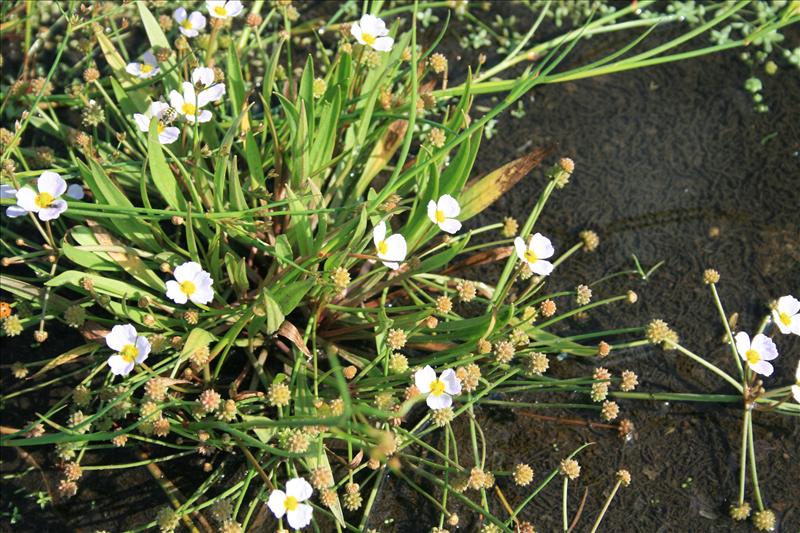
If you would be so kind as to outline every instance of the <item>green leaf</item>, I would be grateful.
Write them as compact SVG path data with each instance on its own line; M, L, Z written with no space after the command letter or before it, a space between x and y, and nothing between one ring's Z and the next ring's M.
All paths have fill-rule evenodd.
M134 207L128 198L108 176L103 168L95 160L90 160L91 168L79 160L75 161L86 183L92 191L99 204L105 204L111 206ZM153 232L149 226L132 215L131 216L108 219L110 224L118 230L118 234L124 235L132 240L140 246L147 250L154 251L162 249L153 236Z
M247 277L246 270L245 258L235 256L231 253L227 252L224 259L227 272L230 280L235 289L237 294L242 295L247 291L249 284Z
M467 187L461 197L461 214L459 218L463 221L476 215L488 207L508 191L535 167L539 165L546 156L551 152L553 148L538 148L520 158L506 164L483 177L467 185Z
M154 184L168 205L173 208L183 211L186 211L186 202L175 178L167 162L159 140L159 120L155 117L151 119L150 128L148 134L148 160L151 176Z
M180 353L180 358L183 359L187 358L193 354L198 349L209 346L216 338L213 334L201 328L195 328L190 332Z
M268 290L264 289L261 296L266 314L266 333L269 334L275 333L279 329L285 318L280 306L270 294Z
M81 280L88 279L92 284L96 292L118 298L124 298L128 300L137 300L143 296L146 296L157 301L163 301L160 297L150 292L129 283L82 271L72 270L67 270L45 283L45 285L50 287L71 286L77 288L82 288Z
M162 30L157 20L147 7L145 2L141 0L137 0L136 3L140 14L141 20L150 43L153 48L163 48L171 51L172 47ZM171 58L162 63L162 71L168 72L164 77L170 81L170 87L175 88L179 87L181 81L176 66L175 60Z

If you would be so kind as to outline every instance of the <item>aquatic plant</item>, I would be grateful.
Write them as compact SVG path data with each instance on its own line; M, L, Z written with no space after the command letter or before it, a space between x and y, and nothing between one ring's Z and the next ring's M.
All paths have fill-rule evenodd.
M447 32L450 2L343 4L326 20L304 16L289 2L138 3L85 5L74 2L6 2L0 32L22 42L23 55L4 51L3 69L20 68L2 84L2 204L15 220L3 219L2 330L9 338L32 331L36 346L45 348L68 327L76 328L84 341L56 356L16 362L10 367L17 382L2 393L3 405L49 388L61 396L20 427L3 427L2 446L54 449L64 472L57 495L64 500L78 493L83 472L148 466L169 503L141 527L210 529L207 513L224 532L242 530L267 520L266 508L282 524L362 531L375 523L375 501L386 475L402 480L437 510L439 523L418 525L440 531L459 522L456 507L479 515L485 531L533 530L522 517L531 501L560 474L564 475L562 517L568 530L568 485L579 480L581 443L558 464L542 465L543 479L520 501L508 501L496 479L527 486L536 480L529 464L491 470L476 407L583 409L601 418L594 426L630 435L632 422L618 419L621 400L657 397L634 391L639 379L632 369L615 376L599 361L633 347L655 344L678 351L717 373L744 395L755 383L732 346L742 382L680 345L676 333L663 321L599 331L571 331L562 326L606 306L636 304L634 291L603 296L605 279L568 290L551 289L560 265L581 251L596 251L600 238L589 229L562 243L534 231L548 201L581 170L566 156L533 178L541 190L526 219L476 226L471 221L556 153L541 146L481 177L471 176L482 138L495 118L543 85L677 61L746 44L800 19L788 6L743 39L686 51L684 43L726 22L752 4L737 1L678 37L649 48L647 38L662 18L622 20L640 8L632 6L594 17L574 31L535 41L552 4L544 3L526 33L493 66L480 59L455 77L446 55L434 51ZM566 67L563 59L590 34L632 28L646 28L625 47L589 64ZM198 456L205 479L183 497L161 468ZM794 413L797 406L749 391L751 404ZM417 25L432 19L441 12L437 38L422 45ZM135 448L142 459L121 465L112 458L115 446ZM476 96L497 93L504 97L485 113L475 107ZM617 489L631 482L623 469L595 523L596 530ZM748 408L745 451L754 454ZM469 439L458 439L453 424L465 423ZM443 447L430 444L433 435L443 435ZM496 266L492 279L477 269ZM504 514L490 509L497 498Z

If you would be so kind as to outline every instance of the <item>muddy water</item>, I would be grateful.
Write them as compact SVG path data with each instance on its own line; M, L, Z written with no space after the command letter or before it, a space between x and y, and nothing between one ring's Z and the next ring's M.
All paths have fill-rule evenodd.
M552 290L567 289L631 267L634 252L645 267L666 261L647 283L628 276L596 287L595 296L605 297L633 289L641 296L638 304L604 310L579 326L597 329L644 324L652 317L662 317L677 329L684 344L733 373L729 350L721 342L723 329L702 276L704 268L715 267L722 275L719 288L727 313L738 312L741 329L756 329L770 299L800 291L800 106L800 73L784 70L772 79L762 74L769 114L754 113L749 95L740 89L750 70L731 53L601 78L544 87L526 99L524 118L500 120L494 137L482 146L477 170L488 171L532 148L558 143L557 154L574 158L577 167L570 185L554 194L536 230L551 237L558 250L571 246L580 230L591 227L602 237L600 250L572 258L553 278ZM583 516L575 531L588 531L613 483L613 471L623 467L632 471L633 485L619 492L601 531L704 532L751 531L751 526L732 522L726 512L738 489L738 449L741 409L735 406L621 401L622 414L635 422L638 437L624 445L612 431L571 427L483 409L478 415L488 439L488 466L509 471L517 461L530 462L540 481L562 457L582 442L597 442L581 455L582 476L571 489L571 517L588 490ZM799 425L796 420L757 412L754 418L758 468L764 502L778 513L780 532L800 529L800 467L798 460ZM603 363L615 373L630 367L639 373L639 390L731 393L722 380L674 353L648 348L613 354ZM545 182L542 171L536 171L472 226L493 222L507 214L523 221ZM420 503L409 490L391 482L382 501L397 518L397 531L421 531L420 520L438 524L434 508L408 512ZM547 488L522 515L543 531L560 530L561 480ZM790 383L800 354L800 337L777 336L781 356L767 385ZM499 485L513 506L530 493L503 479ZM589 366L574 360L553 364L561 375L584 373ZM543 411L550 415L586 419L586 412ZM476 531L479 525L464 512L461 530ZM615 46L612 40L590 42L594 49ZM501 517L506 515L498 505L492 504Z

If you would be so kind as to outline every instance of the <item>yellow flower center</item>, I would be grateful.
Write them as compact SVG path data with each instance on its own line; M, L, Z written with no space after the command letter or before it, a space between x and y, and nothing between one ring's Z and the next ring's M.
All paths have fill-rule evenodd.
M362 40L368 45L373 46L376 41L377 37L365 32L362 32Z
M287 511L293 511L297 509L299 503L297 499L293 496L287 496L287 497L284 502L284 506Z
M227 11L225 7L223 6L218 6L214 8L215 13L221 17L226 17L227 15Z
M125 345L119 353L122 358L128 363L133 363L138 355L138 350L134 344L130 343Z
M157 131L160 135L165 130L165 126L163 122L161 121L160 120L157 124Z
M150 72L153 70L153 66L147 63L143 63L142 65L141 63L140 71L145 74Z
M193 282L187 280L180 283L180 290L188 297L195 293L196 287Z
M193 29L192 23L187 17L181 24L181 26L185 29L190 30L188 29Z
M437 209L435 215L435 216L437 223L443 223L446 219L445 215L443 211Z
M745 354L745 356L747 360L750 364L754 364L758 363L761 359L759 352L751 348L751 349L747 350Z
M196 114L197 109L195 105L187 102L185 102L182 106L182 113L186 115L193 116Z
M441 396L445 391L445 383L438 379L435 379L430 386L430 393L434 396Z
M783 312L779 313L779 318L783 325L788 326L791 324L791 318L787 313Z
M38 208L46 208L50 206L54 202L55 198L49 193L45 192L41 192L35 196L34 202Z
M381 240L383 241L378 242L377 247L378 253L381 255L385 255L388 251L388 245L385 240Z
M530 249L527 249L524 254L524 258L527 262L531 263L535 263L538 259L538 258L534 251Z

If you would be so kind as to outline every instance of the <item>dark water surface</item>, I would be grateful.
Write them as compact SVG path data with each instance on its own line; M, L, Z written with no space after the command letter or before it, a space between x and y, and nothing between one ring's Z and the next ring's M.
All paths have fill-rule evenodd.
M525 99L526 116L517 120L506 117L498 123L495 136L481 147L477 167L484 173L530 149L557 143L556 155L573 157L577 167L569 186L553 195L535 230L551 237L558 251L572 246L580 229L591 228L599 233L602 245L594 254L577 254L554 274L548 291L568 289L632 266L632 252L647 266L666 261L647 283L633 278L618 278L595 289L595 297L608 297L632 288L641 296L637 306L620 305L592 316L582 327L603 329L644 324L652 317L662 317L678 330L683 344L732 373L736 371L728 349L721 341L724 332L708 288L702 282L703 269L715 267L722 276L718 289L728 314L738 311L740 328L753 332L766 312L769 299L800 292L800 80L798 70L783 70L772 79L760 72L770 113L755 114L749 94L741 88L750 71L733 52L647 69L540 88ZM535 467L537 484L577 445L591 440L597 444L581 453L582 475L570 492L570 517L574 516L585 488L589 493L577 531L588 531L614 481L615 469L629 468L634 480L629 488L620 490L603 523L601 531L648 532L752 532L752 523L734 523L728 516L728 505L737 498L741 408L733 405L622 401L620 414L636 423L637 439L624 445L612 431L572 427L483 409L478 415L488 442L488 466L507 471L523 460ZM800 425L795 418L756 413L754 417L758 471L765 504L777 512L780 531L793 532L800 530ZM613 354L602 363L616 374L629 367L639 374L639 391L732 392L721 379L674 352L645 348ZM538 169L469 228L511 215L523 222L544 185L543 169ZM409 511L421 504L410 490L391 482L381 502L392 510L401 531L423 531L421 523L439 523L433 507L422 513ZM541 531L561 531L561 478L556 480L521 514ZM791 383L800 353L800 337L776 335L781 356L766 388ZM561 375L586 374L590 364L572 360L550 364ZM506 479L498 483L513 507L529 494ZM591 419L592 413L547 411L541 414ZM478 530L472 513L464 512L461 531ZM615 47L613 40L590 41L591 45ZM750 486L746 498L755 507ZM498 517L507 514L495 503Z

